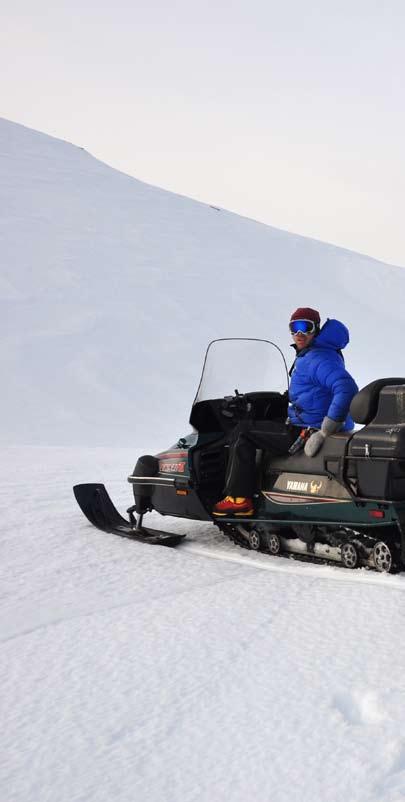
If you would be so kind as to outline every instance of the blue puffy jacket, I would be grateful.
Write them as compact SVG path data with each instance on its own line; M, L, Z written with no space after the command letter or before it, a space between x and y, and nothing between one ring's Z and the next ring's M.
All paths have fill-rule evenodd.
M328 319L309 347L298 352L291 377L288 414L292 424L320 428L324 417L327 416L336 421L343 421L342 430L347 431L353 428L354 422L348 413L351 401L359 389L350 374L346 371L343 358L339 351L345 347L349 341L349 330L338 320Z

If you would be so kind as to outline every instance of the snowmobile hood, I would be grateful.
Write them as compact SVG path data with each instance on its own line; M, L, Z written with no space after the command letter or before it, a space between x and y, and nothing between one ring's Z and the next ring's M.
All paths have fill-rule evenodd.
M318 336L314 340L310 347L315 348L319 347L323 348L329 348L342 350L349 342L349 332L346 326L341 322L335 319L328 319L322 327Z

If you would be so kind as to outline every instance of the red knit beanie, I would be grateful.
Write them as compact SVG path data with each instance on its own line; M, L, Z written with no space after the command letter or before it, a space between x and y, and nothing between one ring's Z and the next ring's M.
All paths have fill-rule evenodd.
M299 308L291 315L290 322L296 320L309 320L313 322L319 327L320 321L320 316L318 311L311 308Z

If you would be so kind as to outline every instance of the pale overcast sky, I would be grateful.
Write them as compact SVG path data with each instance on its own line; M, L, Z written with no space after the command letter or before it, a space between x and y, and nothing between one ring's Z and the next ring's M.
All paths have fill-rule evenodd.
M17 0L2 11L0 36L1 116L83 146L98 158L144 181L217 205L281 228L363 252L389 262L405 265L405 229L403 218L405 187L405 110L404 102L405 44L405 0L237 0L229 1L160 0L96 2L73 0Z

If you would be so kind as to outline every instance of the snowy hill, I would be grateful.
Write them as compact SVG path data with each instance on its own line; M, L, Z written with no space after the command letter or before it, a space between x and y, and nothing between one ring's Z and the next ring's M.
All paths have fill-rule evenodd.
M141 183L99 162L80 148L0 119L0 227L2 266L0 282L1 326L0 364L5 383L0 430L1 443L117 445L166 445L184 431L207 342L217 336L254 336L275 339L289 358L286 320L291 310L301 304L318 307L323 315L342 318L351 330L352 342L346 350L346 363L361 385L378 376L402 373L401 332L405 271L338 248L284 232Z

